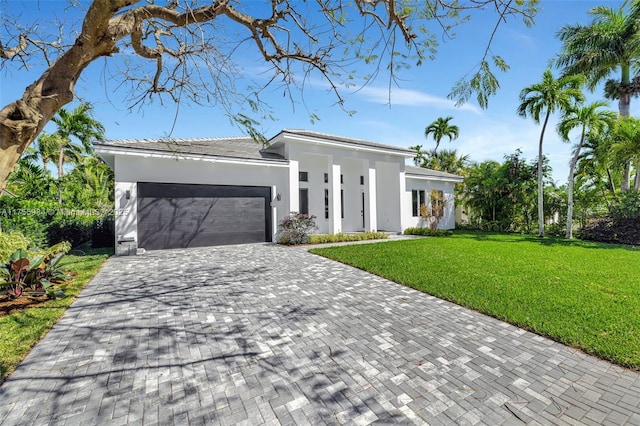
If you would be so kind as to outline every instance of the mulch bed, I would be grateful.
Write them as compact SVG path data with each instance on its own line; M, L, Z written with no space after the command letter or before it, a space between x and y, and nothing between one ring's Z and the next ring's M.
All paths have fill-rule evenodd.
M42 304L48 300L46 296L36 299L32 299L23 295L23 296L12 300L4 299L5 300L0 299L0 316L8 315L15 312L23 310L27 308L34 307Z

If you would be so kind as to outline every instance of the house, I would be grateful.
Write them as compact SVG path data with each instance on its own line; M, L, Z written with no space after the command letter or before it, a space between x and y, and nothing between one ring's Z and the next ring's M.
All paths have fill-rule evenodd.
M428 206L430 212L439 217L438 226L447 229L454 228L453 187L463 179L456 175L404 165L416 155L414 150L303 130L283 130L263 145L245 137L225 138L150 140L115 140L94 142L95 151L115 172L116 231L117 247L127 244L146 249L159 249L270 241L274 240L279 221L293 211L315 215L319 233L374 231L402 232L405 228L424 224L419 212L421 204Z

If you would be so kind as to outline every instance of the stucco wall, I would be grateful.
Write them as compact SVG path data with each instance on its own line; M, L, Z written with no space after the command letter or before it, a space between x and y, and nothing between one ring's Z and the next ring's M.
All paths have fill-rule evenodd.
M455 229L455 223L454 182L426 180L408 177L406 180L406 190L403 197L403 202L405 206L403 217L403 229L410 227L425 226L420 217L412 217L412 190L424 190L428 200L430 200L430 190L439 190L443 191L446 202L444 214L438 225L439 229Z

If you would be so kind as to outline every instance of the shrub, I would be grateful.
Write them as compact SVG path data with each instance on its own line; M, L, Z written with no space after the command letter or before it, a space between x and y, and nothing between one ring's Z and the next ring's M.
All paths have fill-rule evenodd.
M26 250L29 245L29 240L20 232L14 231L16 232L0 232L0 263L5 263L14 252L20 249Z
M48 241L50 245L55 244L61 241L66 241L70 242L72 247L76 247L83 244L91 241L93 226L96 217L79 216L56 216L48 228L47 233Z
M310 235L309 242L312 244L317 244L341 242L348 242L369 240L380 239L384 239L389 238L387 234L383 232L364 232L362 233L346 234L342 233L334 234L318 234Z
M566 227L559 223L554 223L545 226L545 235L553 237L565 237L566 235Z
M281 244L292 245L309 243L309 235L318 228L315 223L315 216L311 215L292 212L289 216L282 219L278 227L279 230L277 240Z
M412 235L431 236L435 237L448 236L452 235L454 233L450 230L435 229L420 227L411 227L404 230L404 235Z
M26 237L29 242L29 248L42 248L47 246L47 228L46 221L40 220L34 216L25 214L14 214L9 216L2 216L1 220L1 224L3 232L20 233Z
M600 242L633 245L640 245L640 218L626 218L614 219L608 216L607 218L597 219L588 224L576 234L580 239Z

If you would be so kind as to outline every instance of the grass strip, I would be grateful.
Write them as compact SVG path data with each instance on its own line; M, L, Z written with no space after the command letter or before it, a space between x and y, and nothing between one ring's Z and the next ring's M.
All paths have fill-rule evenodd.
M83 255L67 255L61 262L63 269L77 275L69 283L55 287L56 291L60 290L64 292L65 297L45 302L8 315L0 316L0 383L4 382L7 376L11 374L32 348L51 328L90 280L95 276L108 257L113 253L113 249L95 249Z

